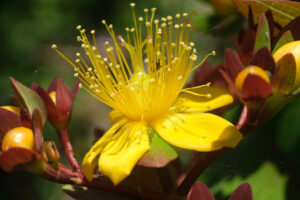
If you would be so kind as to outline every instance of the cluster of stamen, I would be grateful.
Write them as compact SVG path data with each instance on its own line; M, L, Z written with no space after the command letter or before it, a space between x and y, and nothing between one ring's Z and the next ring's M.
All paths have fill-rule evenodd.
M83 88L96 98L120 112L124 115L133 120L141 120L150 121L167 112L176 99L180 92L193 93L186 89L182 89L190 73L202 64L202 62L194 66L195 61L197 60L195 44L190 41L191 33L190 15L186 13L181 15L177 14L174 19L170 16L160 19L154 19L156 9L152 8L150 14L148 9L144 9L145 17L140 17L136 18L134 9L135 4L131 3L134 26L133 28L125 27L126 37L116 36L113 29L113 25L107 24L105 20L101 22L106 28L112 39L112 44L108 40L104 44L104 48L106 53L106 57L101 56L98 50L95 35L95 30L90 31L92 38L91 44L84 29L79 25L77 28L80 34L77 38L90 61L88 64L79 53L75 53L77 58L74 63L67 58L57 49L56 45L52 46L58 53L72 65L75 71L74 76L78 78L82 81L81 87ZM146 37L142 37L142 26L146 26ZM125 48L128 52L131 59L127 59L123 52ZM214 55L213 51L212 53L208 55Z

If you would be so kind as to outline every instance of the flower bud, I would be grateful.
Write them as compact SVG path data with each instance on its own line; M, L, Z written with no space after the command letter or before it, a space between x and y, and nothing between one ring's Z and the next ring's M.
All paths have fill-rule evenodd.
M60 154L56 146L54 141L47 141L43 143L43 149L44 155L48 160L48 162L54 165L56 165L58 162L60 158Z
M8 110L15 113L15 114L20 115L20 108L15 106L1 106L1 108Z
M245 80L249 74L256 75L260 77L268 83L270 83L270 79L266 72L261 68L257 66L253 65L250 66L245 68L238 74L238 75L235 80L235 84L239 91L242 91L243 85Z
M294 41L286 44L281 47L275 52L273 56L276 63L284 56L288 54L292 54L295 60L296 68L296 74L294 82L292 89L294 90L298 88L300 85L300 40L296 41ZM282 67L284 67L283 65Z
M33 132L31 129L24 127L17 127L8 131L5 135L2 141L2 149L3 151L9 149L9 148L18 147L24 148L30 150L34 150L34 137Z

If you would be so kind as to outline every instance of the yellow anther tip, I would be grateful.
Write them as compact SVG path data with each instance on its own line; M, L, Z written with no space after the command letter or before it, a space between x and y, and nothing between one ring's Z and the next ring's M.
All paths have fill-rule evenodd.
M216 53L217 52L213 51L211 52L214 57L216 54Z
M76 28L78 30L82 29L81 28L81 25L77 25Z
M106 24L106 21L105 20L101 20L102 25L103 24Z
M135 3L130 3L131 8L132 7L135 7Z
M91 34L95 34L95 30L91 30Z
M57 45L56 44L52 44L51 48L53 49L57 49Z
M144 9L144 12L147 13L149 11L146 7L146 9Z

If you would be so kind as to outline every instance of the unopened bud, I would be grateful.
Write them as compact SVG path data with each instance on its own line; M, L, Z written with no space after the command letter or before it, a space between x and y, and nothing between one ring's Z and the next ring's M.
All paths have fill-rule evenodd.
M54 166L56 166L60 158L60 154L56 146L54 141L47 141L43 143L43 148L44 156L48 161L48 162Z
M238 75L235 80L235 84L239 91L242 91L243 86L244 82L249 74L256 75L260 77L268 83L270 83L270 79L266 72L261 68L257 66L253 65L248 67L247 67L241 71Z
M31 150L34 150L34 137L33 132L31 129L24 127L17 127L8 131L3 138L2 143L2 149L3 151L14 147L19 147Z

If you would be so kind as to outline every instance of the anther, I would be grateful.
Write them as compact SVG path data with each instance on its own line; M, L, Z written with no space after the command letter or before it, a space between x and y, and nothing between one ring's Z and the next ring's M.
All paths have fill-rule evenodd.
M155 12L156 10L155 6L154 8L151 9L152 12Z
M132 7L135 7L135 3L130 3L131 8Z
M189 15L187 13L183 13L183 16L186 17Z
M176 15L176 18L180 18L180 14L178 12Z
M82 29L81 28L81 25L79 25L75 28L78 30Z
M174 25L175 29L179 29L180 25L179 27L179 24L176 24Z
M53 49L57 49L57 45L56 44L52 44L51 48Z
M161 20L162 22L166 22L168 20L166 18L162 17Z
M145 11L143 12L148 13L149 10L147 8L143 10Z
M80 63L80 59L76 59L75 61L76 63Z
M107 23L105 22L107 21L103 20L100 22L105 25Z
M74 77L78 77L78 73L76 73L75 72Z
M81 82L80 84L79 82L79 88L82 88L83 87Z
M214 57L216 54L216 53L217 52L213 51L211 52Z
M130 32L134 32L135 30L135 28L131 28L130 31Z
M167 20L170 21L173 19L172 16L167 16Z
M79 43L81 41L81 37L79 36L76 37L76 38Z
M138 21L142 22L143 21L143 17L139 17L138 20Z
M95 34L95 30L91 30L91 34Z
M183 77L180 75L178 76L178 80L182 80Z

